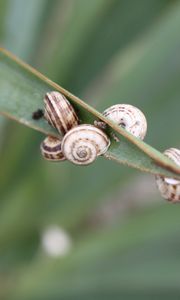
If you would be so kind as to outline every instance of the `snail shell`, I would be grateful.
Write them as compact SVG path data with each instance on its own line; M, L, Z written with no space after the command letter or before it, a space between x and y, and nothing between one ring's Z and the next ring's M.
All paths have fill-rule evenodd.
M95 160L97 156L104 154L107 150L110 144L110 141L106 134L101 130L92 125L83 124L76 127L67 132L62 141L62 151L67 160L71 161L73 163L79 165L87 165L91 163Z
M44 100L45 105L45 109L44 116L48 123L58 130L61 135L64 134L73 127L78 125L79 121L75 111L73 107L66 98L65 96L58 92L54 91L51 92L47 93L46 94Z
M145 117L143 113L137 108L131 105L127 104L116 104L106 109L103 113L103 115L120 126L124 128L129 132L134 135L134 136L143 140L146 134L147 130L147 122Z
M61 161L65 160L65 158L62 152L61 147L61 140L58 139L54 137L49 136L45 138L43 142L42 142L40 147L42 155L46 160L55 161Z
M175 179L161 176L156 176L156 182L159 190L163 198L175 203L176 202L180 202L180 181ZM164 154L171 159L178 165L180 166L180 150L175 148L170 148L165 151Z

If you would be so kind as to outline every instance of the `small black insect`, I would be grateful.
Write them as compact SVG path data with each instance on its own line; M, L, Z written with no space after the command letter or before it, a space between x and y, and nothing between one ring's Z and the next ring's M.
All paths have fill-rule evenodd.
M41 119L44 115L44 113L42 109L38 109L38 110L32 113L32 119L37 120Z

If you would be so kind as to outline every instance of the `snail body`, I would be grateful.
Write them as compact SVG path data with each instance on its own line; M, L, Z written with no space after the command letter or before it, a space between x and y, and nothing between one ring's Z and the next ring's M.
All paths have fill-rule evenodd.
M175 179L161 176L156 176L156 180L157 186L160 192L162 197L174 203L176 202L180 202L180 181ZM164 154L171 159L178 165L180 166L180 150L175 148L170 148L165 151Z
M147 122L145 117L143 113L137 108L131 105L127 104L116 104L106 109L103 113L103 115L120 126L124 128L129 132L134 135L134 136L143 140L146 134L147 130Z
M86 165L90 164L95 160L97 156L104 154L107 150L110 144L110 140L104 132L98 128L92 125L87 124L83 124L76 127L67 132L62 141L62 151L66 159L77 165Z
M45 107L44 116L48 123L58 130L58 132L62 135L63 135L69 130L74 127L78 125L79 121L76 113L73 107L66 98L65 96L60 93L56 91L53 91L45 94L44 101Z
M65 158L62 152L61 147L61 140L58 139L54 137L49 136L45 138L43 142L42 142L40 147L42 156L44 157L44 159L51 161L61 161L65 160Z

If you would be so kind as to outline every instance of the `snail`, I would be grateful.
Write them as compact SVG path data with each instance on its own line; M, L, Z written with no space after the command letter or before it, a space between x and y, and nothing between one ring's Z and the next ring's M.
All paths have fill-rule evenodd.
M60 140L57 138L50 136L49 136L45 138L43 142L42 142L40 147L42 155L46 160L55 161L61 161L65 160L65 158L62 152L61 147L61 140Z
M156 176L156 180L157 186L160 192L162 197L174 203L176 202L180 202L180 181L175 179L161 176ZM180 166L180 150L175 148L170 148L165 151L164 154L171 159L178 165Z
M48 123L58 130L58 132L62 135L63 135L69 130L75 126L77 126L79 122L77 115L73 107L66 98L65 96L60 93L56 91L53 91L46 94L44 98L45 107L44 116Z
M90 164L95 160L97 156L104 154L107 150L110 144L110 141L106 134L100 129L92 125L86 124L82 124L68 131L64 137L61 145L62 151L66 159L77 165L86 165Z
M109 119L118 125L124 128L129 132L134 135L134 136L143 140L146 134L147 128L147 122L145 117L143 113L137 108L131 105L127 104L116 104L106 109L102 114ZM104 127L103 122L100 122L96 121L95 125L100 127L100 128L104 129ZM118 138L115 139L118 141Z

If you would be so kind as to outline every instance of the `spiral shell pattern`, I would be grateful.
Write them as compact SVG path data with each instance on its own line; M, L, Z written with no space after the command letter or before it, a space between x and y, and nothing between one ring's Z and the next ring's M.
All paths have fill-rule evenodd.
M161 176L156 176L156 180L157 186L160 192L162 197L174 203L176 202L180 202L180 181L172 178L169 178ZM164 154L171 159L178 165L180 166L180 150L175 148L170 148L165 151Z
M80 165L86 165L90 164L95 160L97 156L104 154L107 150L110 144L110 141L106 134L101 130L92 125L84 124L76 127L67 132L62 141L62 151L67 160L68 160L75 164Z
M77 115L73 107L66 98L65 96L58 92L54 91L53 91L46 94L44 100L45 105L45 109L44 116L48 123L58 130L61 135L63 135L69 130L75 126L77 126L79 122Z
M146 134L147 130L147 122L145 117L143 113L137 108L131 105L127 104L116 104L106 109L103 113L103 115L120 126L124 128L129 132L134 135L134 136L143 140Z
M42 142L40 147L42 155L44 158L44 159L52 161L61 161L65 160L65 158L62 152L61 147L61 140L58 139L54 137L49 136L45 138L43 142Z

